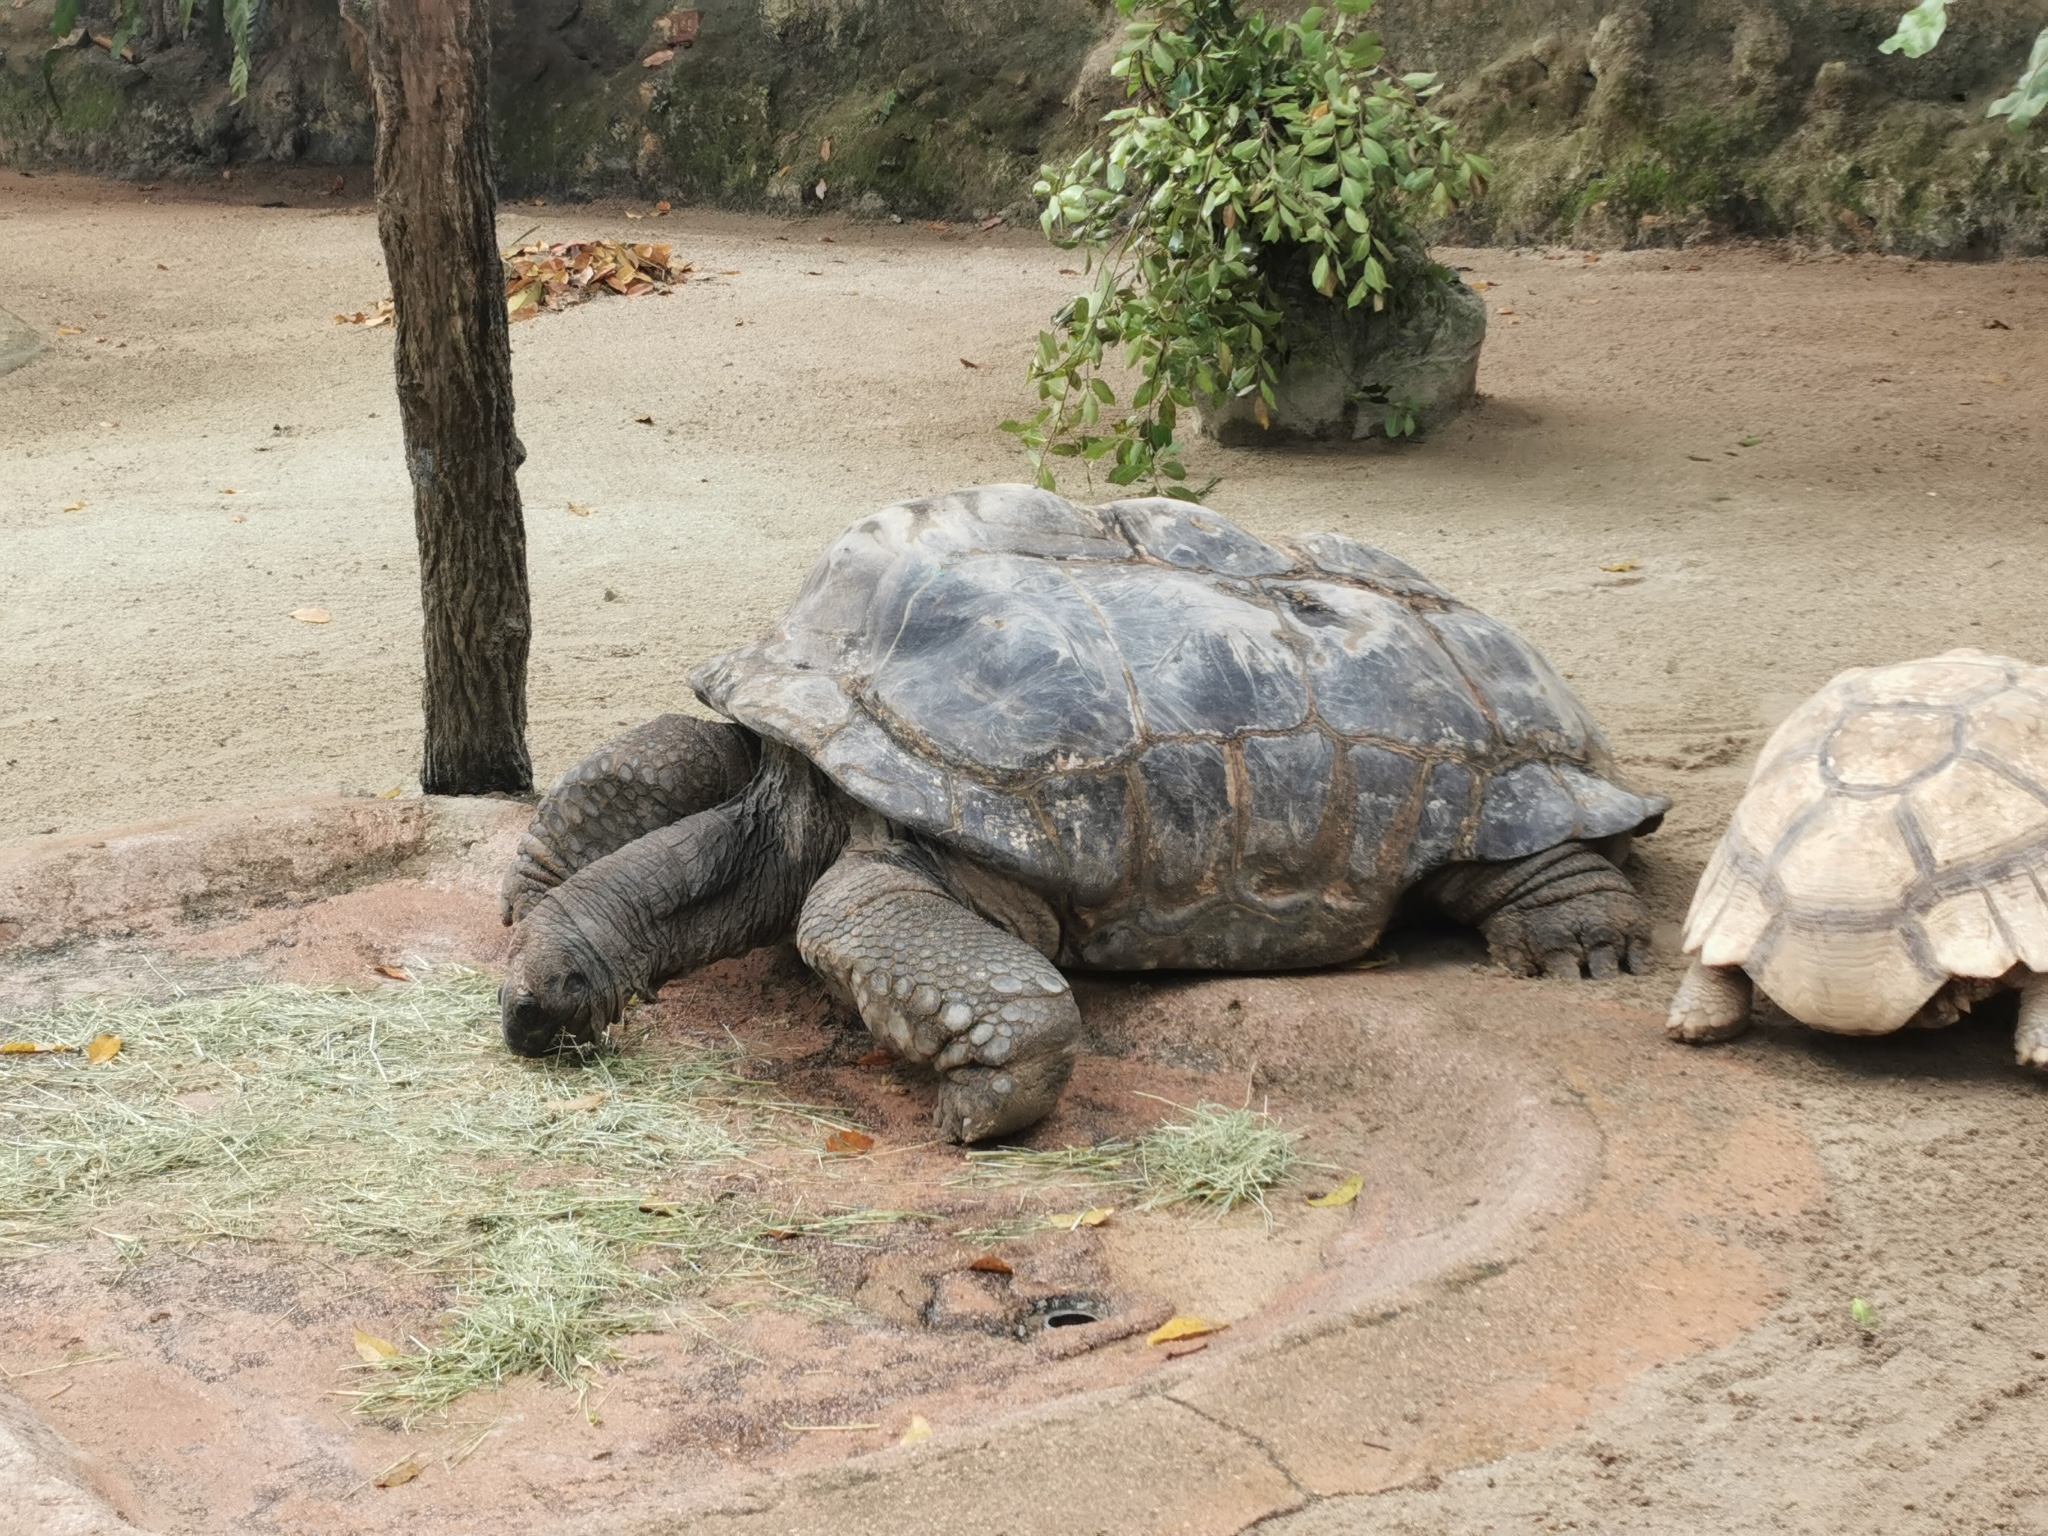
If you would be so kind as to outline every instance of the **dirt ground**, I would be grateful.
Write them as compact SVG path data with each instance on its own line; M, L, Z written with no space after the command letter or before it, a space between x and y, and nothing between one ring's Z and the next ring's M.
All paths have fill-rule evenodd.
M1668 952L1661 974L1607 988L1600 1007L1650 1031L1677 974L1667 956L1690 889L1767 727L1838 669L1968 645L2048 659L2037 562L2047 544L2048 264L1947 266L1751 250L1614 253L1447 251L1496 308L1477 411L1418 447L1196 452L1196 474L1224 476L1211 504L1262 533L1335 529L1389 549L1532 637L1576 682L1635 777L1677 801L1640 868ZM0 382L0 839L17 840L272 796L410 785L418 730L417 581L389 379L389 333L331 323L386 293L369 210L290 182L199 197L0 173L0 304L52 339L50 352ZM1754 1314L1643 1355L1586 1366L1593 1386L1529 1415L1524 1432L1438 1433L1435 1452L1363 1483L1307 1479L1307 1507L1262 1526L1294 1536L1354 1531L2023 1531L2048 1529L2048 1231L2039 1220L2048 1105L2004 1053L2009 1011L1943 1035L1863 1043L1768 1031L1692 1061L1795 1127L1825 1194L1748 1220ZM502 232L671 239L699 274L671 297L597 302L514 330L536 607L532 740L544 781L609 732L685 701L688 665L757 631L850 517L896 497L1019 474L997 421L1026 407L1022 370L1036 330L1074 284L1036 234L678 215L630 223L618 208L506 208ZM1656 1046L1611 1057L1619 1097L1692 1094ZM1467 976L1442 984L1497 1026L1521 994ZM1399 1429L1480 1400L1421 1380ZM1687 1123L1674 1116L1650 1162L1665 1181L1686 1177ZM1203 1410L1258 1434L1265 1406L1249 1398ZM1847 1321L1851 1295L1876 1308L1868 1337ZM288 616L313 604L334 616L316 628Z

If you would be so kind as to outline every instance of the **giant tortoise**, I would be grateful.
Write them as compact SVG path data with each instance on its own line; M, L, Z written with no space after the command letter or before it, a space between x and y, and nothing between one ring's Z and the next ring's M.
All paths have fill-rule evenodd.
M793 935L804 959L889 1048L942 1074L938 1127L961 1142L1005 1134L1047 1114L1069 1077L1080 1021L1061 968L1277 970L1352 962L1372 948L1404 894L1485 932L1495 958L1518 973L1606 977L1646 961L1647 916L1615 860L1667 807L1619 782L1601 733L1566 683L1526 641L1388 555L1333 534L1266 543L1199 505L1159 498L1084 507L1036 489L1000 485L905 502L861 518L830 547L768 637L704 664L691 679L699 698L733 724L668 715L605 748L546 797L504 886L504 920L518 923L501 998L506 1041L526 1055L593 1042L633 996L700 965Z

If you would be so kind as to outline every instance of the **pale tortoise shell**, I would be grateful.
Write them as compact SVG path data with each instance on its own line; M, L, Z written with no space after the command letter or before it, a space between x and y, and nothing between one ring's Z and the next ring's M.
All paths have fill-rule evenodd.
M2048 970L2048 669L1967 648L1930 659L1845 671L1797 709L1772 735L1693 899L1683 945L1708 966L1741 966L1778 1006L1809 1025L1846 1033L1882 1033L1901 1028L1949 978L1999 978L2016 966Z

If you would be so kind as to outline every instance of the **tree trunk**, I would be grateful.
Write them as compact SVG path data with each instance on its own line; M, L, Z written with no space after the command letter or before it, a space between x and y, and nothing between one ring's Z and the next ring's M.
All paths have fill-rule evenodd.
M421 563L425 658L423 788L429 793L526 792L533 784L525 737L525 682L531 628L524 525L515 473L525 454L515 432L508 329L497 239L488 110L488 14L484 0L374 0L369 18L369 61L378 125L375 162L379 231L394 299L396 382Z

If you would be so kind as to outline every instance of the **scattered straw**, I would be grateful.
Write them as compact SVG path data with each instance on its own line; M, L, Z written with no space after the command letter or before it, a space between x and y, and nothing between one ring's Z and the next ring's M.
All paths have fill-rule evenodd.
M456 1300L436 1342L384 1364L360 1406L412 1421L473 1389L531 1372L583 1386L619 1332L657 1326L661 1303L784 1263L762 1237L776 1222L758 1202L699 1194L651 1196L650 1187L703 1189L702 1171L731 1164L772 1143L809 1135L819 1115L764 1096L725 1053L653 1046L571 1062L523 1062L498 1042L495 985L481 974L455 971L366 994L271 984L171 1002L93 1001L12 1024L39 1039L80 1040L118 1033L126 1049L100 1066L74 1055L10 1058L0 1077L0 1256L19 1255L102 1232L125 1263L138 1261L146 1242L216 1239L314 1242L353 1256L386 1258L454 1281ZM852 1212L814 1225L848 1232L862 1221Z
M968 1152L969 1181L982 1184L1064 1187L1078 1184L1119 1186L1143 1193L1142 1209L1152 1210L1181 1205L1208 1206L1220 1214L1246 1203L1264 1208L1264 1192L1287 1177L1293 1166L1298 1133L1281 1130L1263 1113L1202 1103L1137 1139L1040 1152L1013 1148ZM1003 1240L1035 1229L1028 1218L1015 1223L956 1234L964 1240Z

